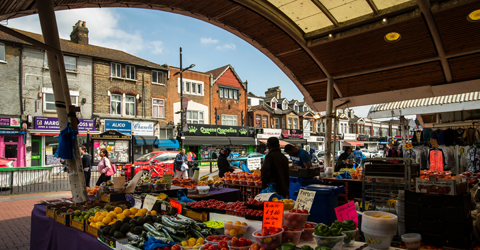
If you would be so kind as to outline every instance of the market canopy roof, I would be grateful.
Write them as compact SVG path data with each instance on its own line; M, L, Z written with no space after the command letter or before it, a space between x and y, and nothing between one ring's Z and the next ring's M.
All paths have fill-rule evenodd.
M100 1L80 0L53 0L56 10L107 7L129 7L161 10L193 17L211 23L231 32L259 49L283 70L302 92L309 105L317 111L325 110L328 78L334 80L334 106L349 101L349 106L355 106L480 91L480 19L480 2L469 0L430 1L426 0L352 0L348 1L328 0L204 0L200 1L182 0L104 0ZM37 13L35 0L5 0L0 3L0 21Z

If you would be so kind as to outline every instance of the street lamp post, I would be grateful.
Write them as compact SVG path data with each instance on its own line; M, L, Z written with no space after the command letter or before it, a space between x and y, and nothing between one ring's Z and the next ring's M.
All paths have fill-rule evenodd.
M186 121L186 114L187 108L183 108L183 71L193 68L196 64L192 64L183 70L182 65L182 47L180 47L180 71L174 74L174 76L180 74L180 104L181 108L180 115L181 113L180 130L179 132L180 136L180 148L183 148L183 142L182 135Z

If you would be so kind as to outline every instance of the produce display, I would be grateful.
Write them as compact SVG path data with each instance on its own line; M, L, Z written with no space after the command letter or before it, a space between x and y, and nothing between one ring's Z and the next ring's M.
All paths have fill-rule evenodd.
M217 243L221 241L226 241L227 243L232 240L232 238L224 235L222 236L215 235L211 236L208 236L206 239L207 243Z
M250 198L246 203L251 205L262 206L263 208L264 202L264 201L255 200L254 198Z
M248 208L244 204L243 202L238 201L227 205L225 208L228 211L225 213L232 215L240 216L243 217Z
M307 222L304 227L301 235L301 239L303 240L310 241L314 239L313 235L315 227L316 224L309 222Z
M225 210L227 206L227 205L225 202L212 199L209 200L195 201L187 203L187 205L198 209L209 208L214 209L212 208Z
M96 186L93 188L87 187L87 193L90 194L96 194L98 190L100 187L101 186Z
M88 219L89 224L90 222L90 226L98 229L102 226L111 225L118 221L123 221L126 217L133 218L136 216L139 217L147 214L148 210L144 208L139 210L137 208L133 207L129 209L125 208L125 209L119 208L121 207L116 207L113 211L107 212L106 210L102 210L92 209L96 212L93 214ZM153 214L156 214L156 211L153 211Z
M235 250L248 250L251 245L252 245L252 241L242 237L242 238L233 237L229 245L230 249Z
M300 240L303 230L299 228L289 228L285 225L283 225L282 242L283 243L289 243L298 244L298 243Z
M258 216L263 217L263 210L260 210L248 209L246 213L248 215L254 216Z
M430 176L435 176L440 179L453 179L453 176L451 176L451 171L446 171L428 170L421 170L420 173L420 178L423 180L428 180Z
M205 225L210 228L221 229L219 228L224 228L224 223L219 221L214 221L210 220L210 221L205 222Z
M309 213L307 209L302 210L298 209L299 210L293 209L287 212L284 212L284 224L289 228L303 228L306 223Z
M231 221L226 221L228 222L224 222L224 232L226 236L235 237L241 237L244 235L248 228L249 227L247 223L245 222L236 221L232 223Z
M376 214L372 217L383 219L390 219L392 218L388 215L383 216L379 214Z
M261 176L258 174L253 173L235 172L236 173L226 172L224 178L225 183L230 184L248 185L251 186L260 186L262 185L261 180Z
M261 248L270 249L274 249L278 247L282 244L282 237L283 229L273 228L263 228L263 229L255 231L253 235L257 241L257 243Z

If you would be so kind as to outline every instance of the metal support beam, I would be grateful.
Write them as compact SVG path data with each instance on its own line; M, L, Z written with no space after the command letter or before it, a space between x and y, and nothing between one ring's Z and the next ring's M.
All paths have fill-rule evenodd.
M333 80L334 79L330 78L327 85L327 99L326 118L327 116L326 123L325 142L326 146L325 153L325 166L328 167L332 167L331 157L332 149L331 151L332 139L332 123L333 95Z
M0 31L1 31L15 37L20 39L37 47L41 48L45 50L51 51L51 52L56 54L57 55L62 55L62 52L59 50L46 44L34 39L19 32L10 28L0 25Z
M57 54L61 49L59 34L52 0L37 0L37 4L40 22L44 40L46 45L54 48L54 51L47 50L47 57L49 65L49 70L52 83L56 109L59 122L60 130L64 129L70 120L73 129L78 130L77 125L76 108L72 106L70 96L65 67L63 53ZM72 197L74 202L81 202L88 201L88 196L86 190L86 184L80 157L79 148L76 140L72 144L73 155L72 159L67 159L68 173L72 191Z
M449 65L441 38L437 27L431 11L431 6L429 0L417 0L417 2L425 20L428 28L430 32L438 54L440 58L445 78L446 82L448 83L452 82L453 77Z
M335 26L338 26L339 24L335 17L331 14L329 10L318 0L311 0L326 16Z
M374 13L376 15L377 15L379 11L378 10L378 9L373 1L374 0L366 0L368 4Z

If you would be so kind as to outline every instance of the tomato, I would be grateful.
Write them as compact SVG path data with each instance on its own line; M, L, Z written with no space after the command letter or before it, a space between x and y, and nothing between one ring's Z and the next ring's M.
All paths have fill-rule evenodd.
M309 213L308 210L304 209L303 208L302 213L307 214Z
M209 243L208 243L204 245L204 249L207 249L211 246L213 246L213 244Z
M246 246L247 244L247 240L246 239L242 237L242 239L241 237L238 241L239 246ZM232 241L233 243L233 240Z
M251 245L252 243L252 241L247 239L247 245Z
M221 238L217 235L213 236L214 239L219 239Z
M171 248L166 246L164 247L162 247L161 250L170 250Z
M220 240L217 246L217 248L227 248L228 250L228 246L227 242L222 240L221 242ZM232 244L233 246L233 242L232 240Z
M206 238L207 241L211 241L215 238L213 236L209 236Z
M250 246L250 250L259 250L260 248L258 244L253 244Z
M171 250L181 250L181 246L177 244L173 246L172 245Z
M233 246L237 246L239 243L239 239L236 237L232 237L231 244Z
M227 250L229 249L224 247L219 250Z
M214 246L212 245L207 249L204 247L205 250L216 250L218 249Z

